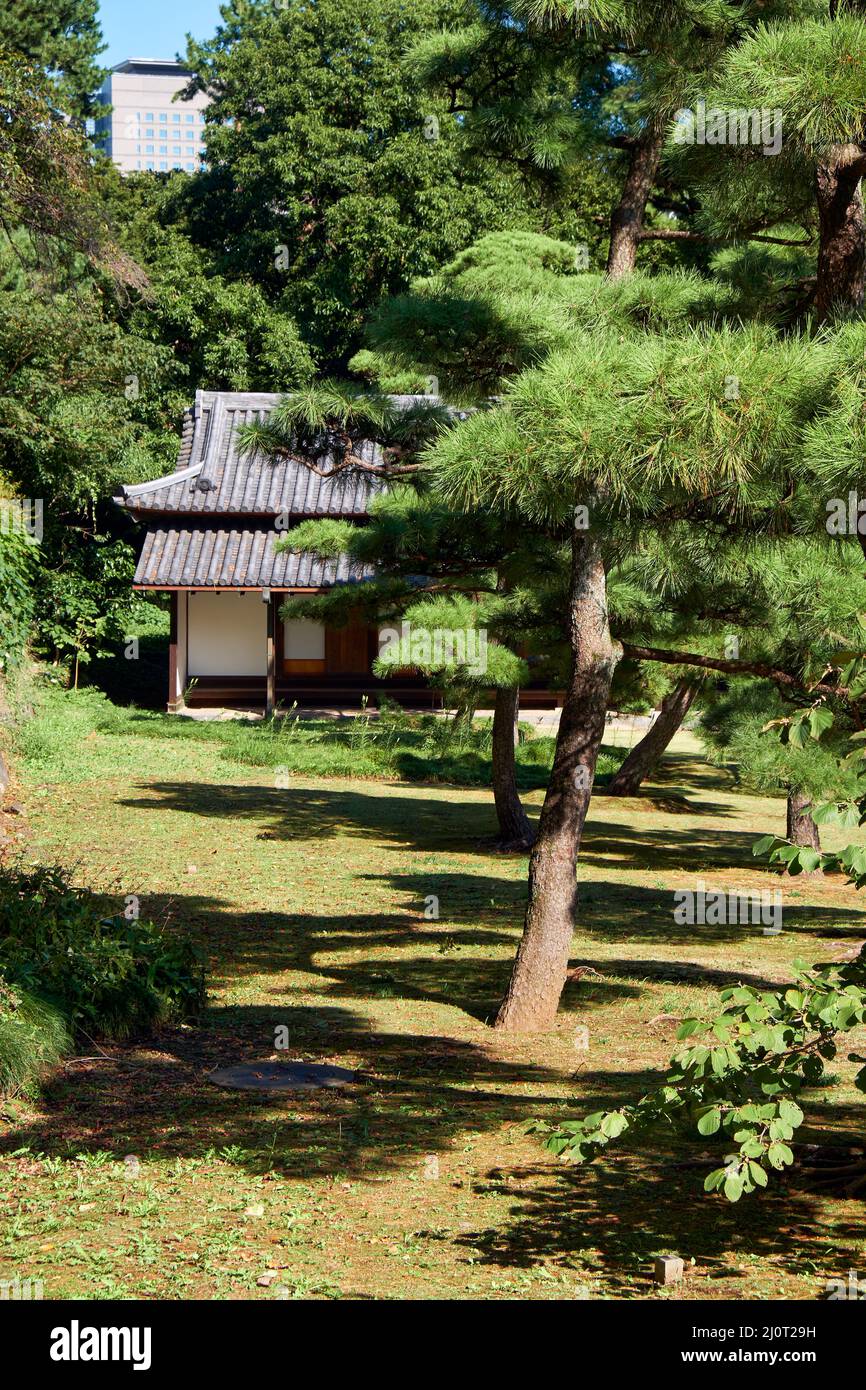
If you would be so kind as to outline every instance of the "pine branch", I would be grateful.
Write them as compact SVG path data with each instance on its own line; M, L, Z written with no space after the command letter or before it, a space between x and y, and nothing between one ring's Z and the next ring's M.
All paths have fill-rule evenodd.
M809 684L790 673L763 662L754 662L710 657L691 652L680 652L660 648L637 646L623 642L622 647L624 656L637 660L646 660L678 665L690 665L735 675L754 675L771 680L782 688L829 695L839 698L847 699L849 695L848 687L830 685L823 682Z
M337 476L349 469L355 469L381 477L411 474L421 471L424 465L420 463L399 465L386 462L382 464L371 463L348 451L340 461L328 468L320 467L309 458L286 447L269 445L267 451L269 457L278 457L302 464L318 476L327 479ZM384 453L398 453L396 449L385 449Z
M796 247L808 247L814 244L812 239L796 240L757 233L745 232L737 237L715 237L710 235L687 230L673 229L643 229L637 233L638 240L677 240L716 245L730 245L744 240Z

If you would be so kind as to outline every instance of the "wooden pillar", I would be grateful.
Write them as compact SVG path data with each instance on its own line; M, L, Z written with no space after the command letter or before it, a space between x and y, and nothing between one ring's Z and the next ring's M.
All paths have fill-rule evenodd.
M275 640L276 618L276 603L270 590L265 590L262 597L267 604L267 664L266 687L266 717L272 716L274 712L276 703L276 661Z
M188 604L189 594L185 591L173 591L170 595L169 672L168 713L179 713L185 709L185 697L188 681L187 652L189 615Z
M169 670L167 711L171 713L178 712L177 689L178 651L178 591L173 591L170 596Z

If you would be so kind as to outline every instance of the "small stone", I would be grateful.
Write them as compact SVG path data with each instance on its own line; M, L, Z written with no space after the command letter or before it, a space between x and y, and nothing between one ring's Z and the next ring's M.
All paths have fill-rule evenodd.
M279 1278L279 1272L269 1270L259 1276L256 1282L258 1286L264 1287L268 1287Z
M246 1217L253 1218L260 1218L264 1216L265 1212L264 1206L260 1204L254 1204L245 1209L244 1214Z
M123 1157L123 1164L129 1177L138 1177L140 1173L140 1162L137 1156L133 1154L129 1154Z
M434 1154L429 1154L424 1157L423 1179L427 1181L437 1181L440 1175L439 1162L438 1156Z
M330 1064L306 1063L295 1061L277 1062L268 1061L243 1063L224 1068L216 1069L207 1076L209 1083L225 1088L237 1090L252 1090L275 1093L312 1090L320 1088L342 1088L356 1083L356 1073Z
M655 1259L653 1269L653 1276L656 1283L662 1285L672 1285L682 1281L684 1269L684 1263L682 1258L673 1256L660 1256Z
M197 866L193 864L188 864L185 872L189 875L196 874L198 871Z

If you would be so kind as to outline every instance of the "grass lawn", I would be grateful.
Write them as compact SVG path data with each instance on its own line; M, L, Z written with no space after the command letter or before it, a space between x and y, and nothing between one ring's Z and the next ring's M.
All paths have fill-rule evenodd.
M728 773L707 766L691 738L681 735L657 783L638 799L594 798L580 868L582 911L573 944L573 964L593 964L603 976L569 985L555 1032L502 1039L487 1027L507 979L522 922L527 860L490 854L483 841L495 828L490 795L483 787L314 776L295 769L275 787L271 756L259 768L202 727L145 715L134 738L125 714L47 729L38 719L23 742L31 856L76 864L81 877L117 901L136 893L143 911L198 942L207 958L212 994L205 1019L147 1043L93 1049L54 1076L41 1102L9 1104L0 1127L0 1278L41 1278L47 1297L211 1299L295 1297L428 1298L819 1298L827 1278L865 1266L862 1204L819 1196L792 1180L735 1206L701 1194L703 1171L682 1162L720 1154L706 1140L680 1148L662 1134L643 1152L627 1147L584 1170L559 1164L523 1129L527 1119L595 1109L635 1095L668 1057L679 1016L702 1010L729 981L782 982L795 959L830 960L866 936L860 900L837 879L784 882L754 866L750 848L757 835L784 828L784 802L740 793ZM289 1057L332 1062L364 1073L357 1094L314 1093L276 1100L217 1090L206 1077L217 1064L270 1057L280 1027L289 1029ZM784 888L784 930L677 926L672 894L700 879L719 888ZM822 1130L850 1136L859 1123L852 1063L834 1067L844 1084L811 1093L810 1120ZM651 1283L652 1256L677 1252L690 1262L684 1284L664 1291ZM137 1175L121 1162L131 1152L141 1161ZM544 793L536 787L526 798L536 811Z

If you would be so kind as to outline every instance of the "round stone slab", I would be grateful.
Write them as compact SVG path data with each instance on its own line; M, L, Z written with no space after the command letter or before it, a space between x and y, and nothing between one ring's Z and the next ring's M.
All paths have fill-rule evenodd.
M310 1064L299 1062L278 1062L267 1061L259 1063L244 1063L218 1069L210 1073L207 1079L213 1084L228 1089L275 1092L307 1091L322 1088L340 1088L354 1083L357 1077L354 1072L327 1064Z

